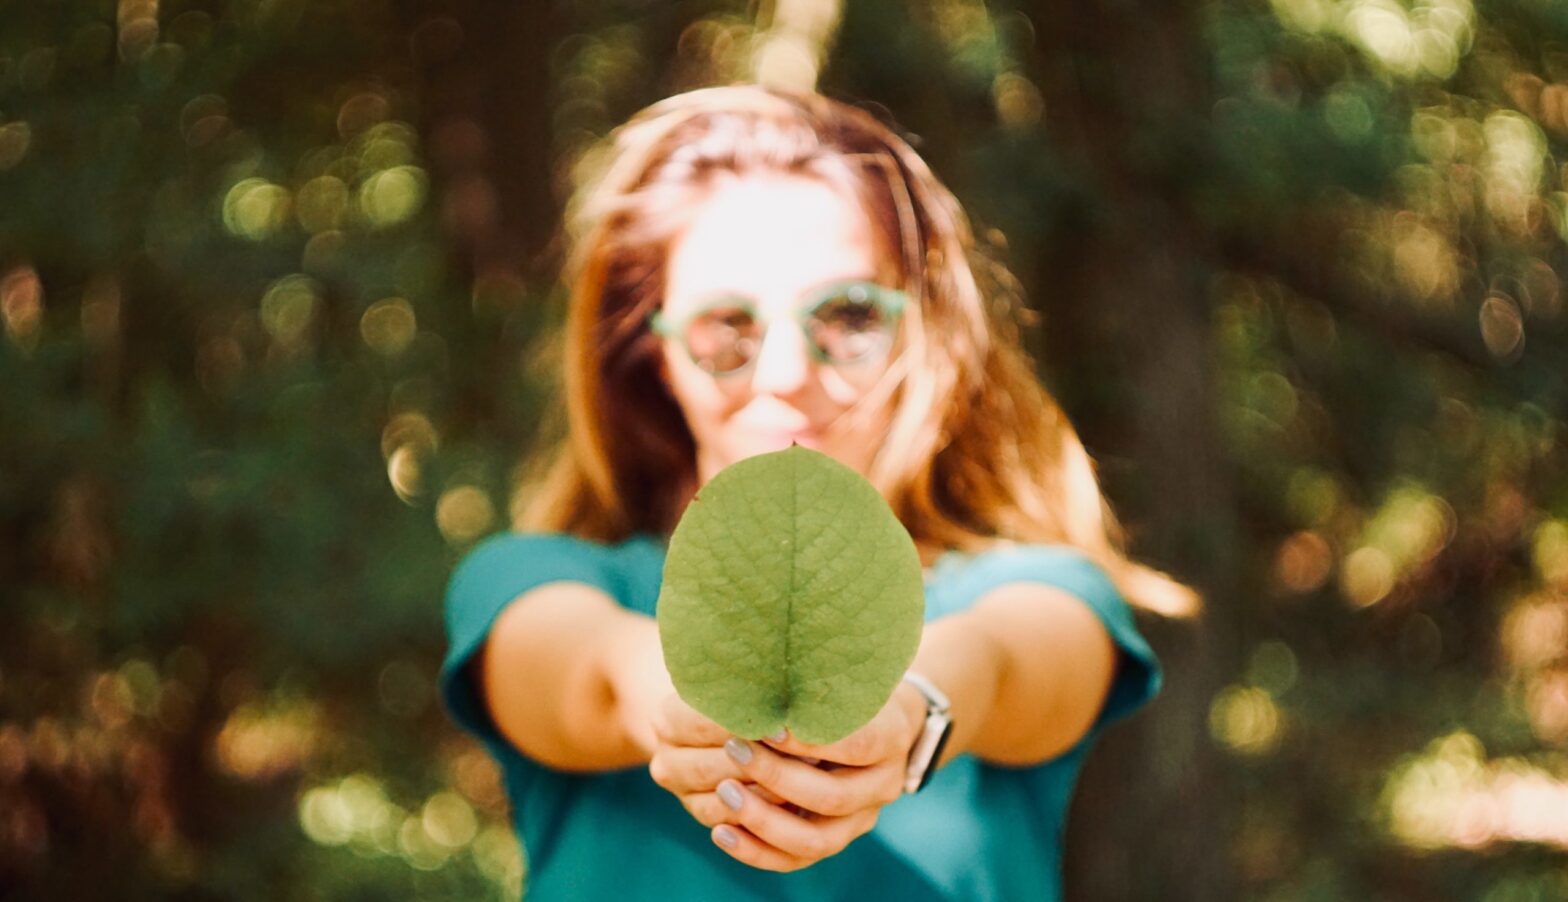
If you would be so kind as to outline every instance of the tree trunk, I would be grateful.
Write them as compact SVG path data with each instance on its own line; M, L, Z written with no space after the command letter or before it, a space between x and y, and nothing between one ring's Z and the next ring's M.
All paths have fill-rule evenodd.
M1179 187L1191 160L1182 137L1206 116L1205 52L1193 3L1080 4L1047 0L1028 6L1036 37L1032 67L1045 99L1046 131L1082 183L1075 193L1082 201L1061 227L1019 256L1040 261L1046 361L1064 360L1064 403L1078 422L1112 498L1131 527L1130 552L1196 586L1205 596L1206 614L1197 624L1143 621L1167 672L1163 695L1142 715L1110 732L1086 768L1070 818L1066 867L1069 899L1234 899L1230 860L1232 801L1202 715L1230 668L1234 653L1239 576L1229 466L1215 430L1207 284L1208 250L1198 245Z
M464 258L457 261L472 275L499 272L514 275L530 274L554 236L561 209L552 189L550 55L560 39L560 17L551 1L496 3L491 0L450 0L434 12L412 14L410 43L419 71L423 109L422 132L430 138L438 200L449 236Z

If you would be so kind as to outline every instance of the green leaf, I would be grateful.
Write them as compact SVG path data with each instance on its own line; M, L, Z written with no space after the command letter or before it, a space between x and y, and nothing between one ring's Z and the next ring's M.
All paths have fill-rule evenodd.
M657 613L666 664L680 696L695 709L738 736L757 739L787 727L801 740L815 745L837 741L867 723L883 706L913 658L923 625L924 591L920 561L912 540L876 489L857 472L818 452L796 446L734 463L716 475L691 502L671 537Z

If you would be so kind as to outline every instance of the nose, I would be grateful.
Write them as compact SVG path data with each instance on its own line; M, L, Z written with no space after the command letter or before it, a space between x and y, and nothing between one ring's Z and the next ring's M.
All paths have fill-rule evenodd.
M765 334L755 362L752 377L753 392L786 396L799 391L807 384L812 363L808 355L804 332L794 323L784 320L773 324Z

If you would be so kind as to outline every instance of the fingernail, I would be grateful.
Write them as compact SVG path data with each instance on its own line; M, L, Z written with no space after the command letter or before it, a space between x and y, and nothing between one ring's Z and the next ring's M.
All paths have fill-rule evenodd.
M740 811L744 801L740 787L733 782L725 781L718 786L717 794L723 803L733 811Z
M727 849L734 849L738 841L738 837L732 829L727 826L718 826L714 832L714 837L717 843Z
M734 761L741 765L746 765L752 760L753 752L749 745L743 740L733 737L724 743L724 750Z
M787 738L787 729L780 729L780 730L766 738L772 742L779 743L784 742Z

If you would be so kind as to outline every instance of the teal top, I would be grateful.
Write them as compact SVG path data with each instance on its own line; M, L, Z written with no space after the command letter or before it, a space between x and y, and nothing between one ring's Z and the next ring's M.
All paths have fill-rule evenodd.
M1074 549L1061 546L1001 546L976 555L950 552L933 565L926 578L926 621L964 610L992 588L1025 580L1061 589L1083 601L1099 618L1121 652L1119 669L1104 708L1086 737L1066 753L1034 767L997 767L962 753L937 772L925 789L885 806L875 827L836 856L786 875L752 868L725 855L671 793L654 784L645 767L589 774L559 772L528 758L499 734L465 665L478 650L501 610L524 592L547 583L570 580L599 588L629 610L654 615L666 551L663 540L643 533L615 546L552 534L506 534L484 541L461 562L447 587L446 618L450 647L441 674L442 695L456 720L484 743L502 769L527 862L526 895L532 902L587 900L869 900L1059 900L1062 834L1069 798L1085 756L1101 729L1149 701L1161 684L1158 663L1134 623L1130 609L1103 571Z

